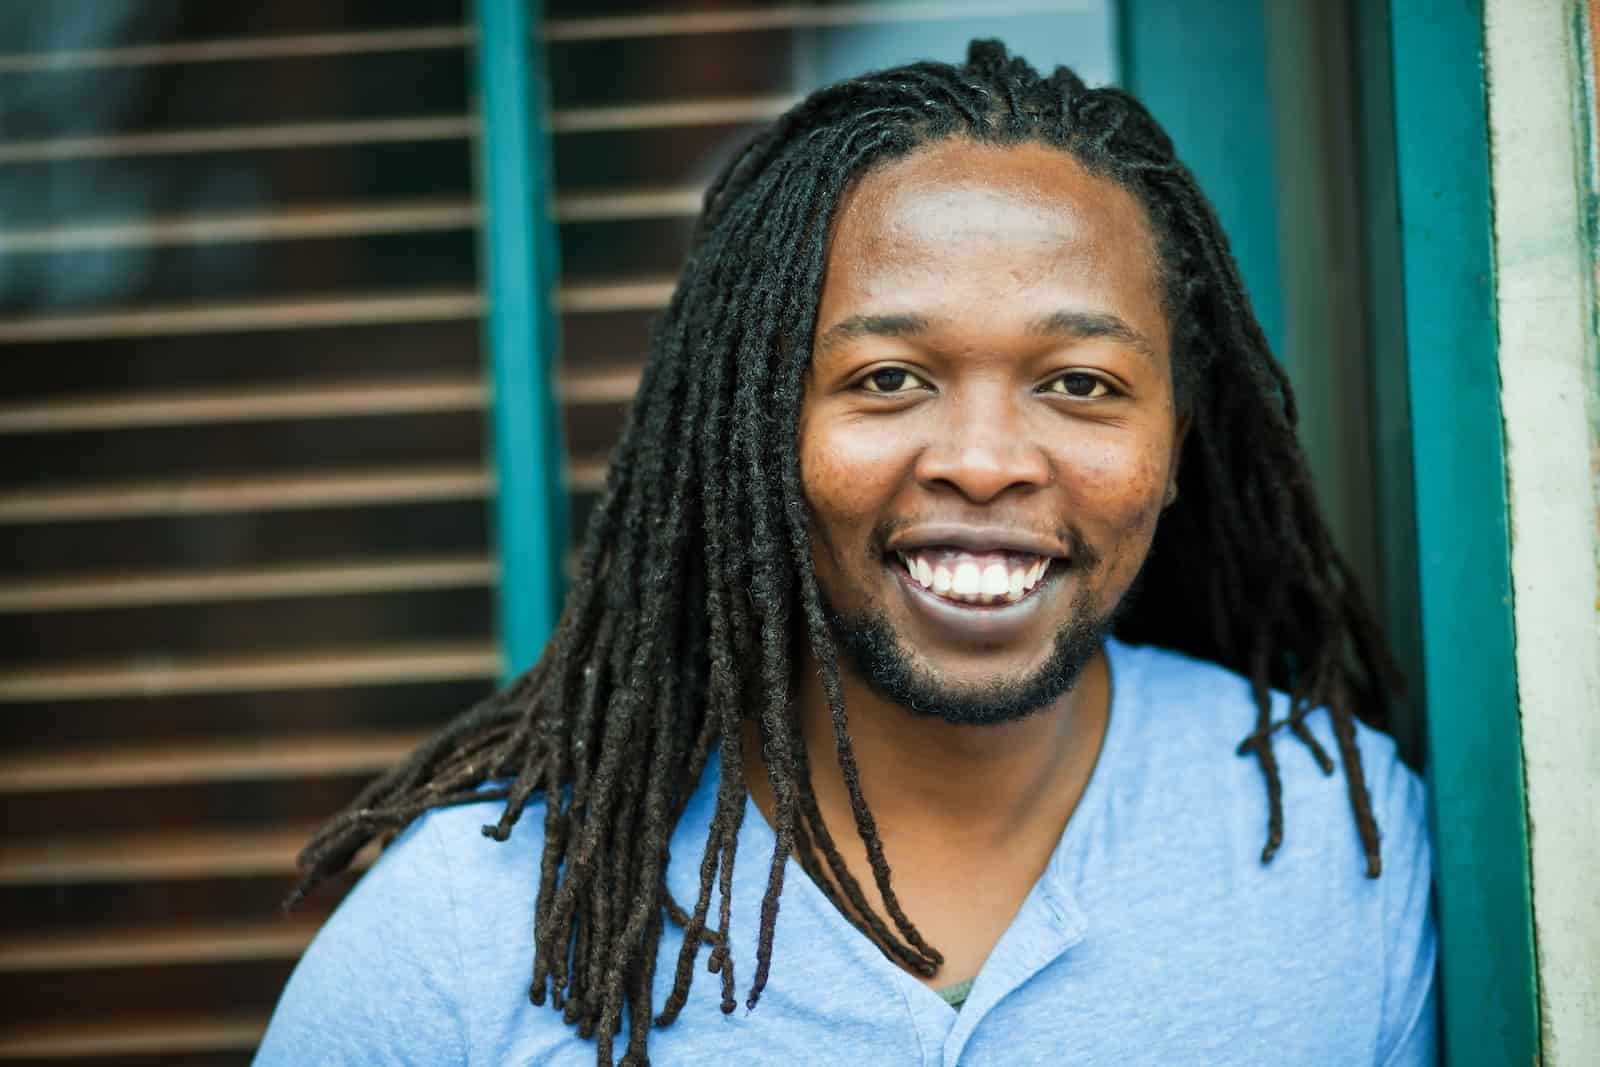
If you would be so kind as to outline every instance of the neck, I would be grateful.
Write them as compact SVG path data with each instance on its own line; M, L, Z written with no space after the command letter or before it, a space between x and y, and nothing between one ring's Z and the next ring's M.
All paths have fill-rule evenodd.
M938 718L917 714L883 697L840 664L849 735L862 792L887 845L892 841L896 852L955 849L967 854L1015 848L1026 843L1052 850L1092 772L1109 716L1110 676L1102 648L1086 665L1073 688L1051 705L1015 722L985 726L954 725ZM854 841L856 831L827 701L814 660L803 668L796 706L818 805L836 839ZM745 745L747 778L758 806L772 816L771 790L759 761L760 743L749 735Z

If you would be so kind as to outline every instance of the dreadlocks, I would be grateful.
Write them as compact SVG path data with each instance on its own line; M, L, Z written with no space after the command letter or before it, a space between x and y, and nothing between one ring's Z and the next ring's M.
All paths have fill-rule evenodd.
M734 962L728 951L731 879L746 795L740 740L745 719L757 721L774 801L774 837L746 1006L754 1007L767 980L786 862L793 855L841 910L901 966L931 976L943 960L901 908L852 752L836 656L814 570L795 439L832 218L846 188L868 168L945 138L1055 146L1141 201L1160 247L1160 284L1173 331L1178 403L1192 419L1175 502L1165 514L1138 587L1116 624L1124 640L1155 643L1223 664L1251 678L1259 719L1238 750L1259 762L1270 806L1263 863L1283 840L1281 785L1273 739L1284 726L1330 775L1335 765L1304 724L1314 707L1328 709L1369 876L1379 874L1378 838L1354 738L1354 710L1381 722L1398 679L1375 623L1321 520L1298 442L1293 394L1253 315L1219 221L1165 134L1139 102L1117 89L1089 89L1065 67L1045 78L996 42L975 42L963 67L925 62L866 75L817 91L744 148L711 185L680 282L654 333L648 365L583 546L581 565L558 629L536 667L450 724L318 832L299 859L306 871L293 899L345 866L368 841L390 838L428 808L495 798L505 806L485 834L503 842L531 803L543 804L544 838L530 999L552 1003L609 1065L626 1016L625 1063L644 1063L650 1024L668 1026L682 1010L701 948L721 983L722 1011L735 1010ZM790 698L795 666L807 647L819 660L840 764L882 907L871 906L820 815ZM685 908L666 891L669 839L714 754L720 777L695 899ZM668 999L657 1014L651 991L665 921L685 929ZM1272 687L1290 693L1287 719L1271 719Z

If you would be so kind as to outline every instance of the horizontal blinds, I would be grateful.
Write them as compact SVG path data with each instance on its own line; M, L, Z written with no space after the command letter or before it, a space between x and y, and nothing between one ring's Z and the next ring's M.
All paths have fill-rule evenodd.
M492 686L500 663L491 620L496 567L486 515L496 482L487 460L478 241L483 219L474 186L473 36L461 0L279 0L271 4L186 3L90 5L69 23L50 5L8 5L0 23L0 198L28 207L0 221L0 451L0 812L0 1062L246 1063L294 959L354 876L343 877L285 921L277 913L306 835L381 768ZM1035 27L1038 17L1075 18L1100 3L746 3L559 0L545 5L560 252L561 372L574 531L583 530L639 377L652 319L668 301L704 186L726 156L803 92L891 40L924 42Z
M75 5L74 39L49 4L0 22L0 195L14 209L0 225L0 451L0 807L7 833L0 854L0 1062L246 1063L289 969L351 879L349 875L285 920L278 907L294 878L294 857L316 825L447 717L481 697L499 672L491 596L497 572L485 513L496 479L487 464L476 240L481 220L471 173L470 40L460 3L322 1L263 5ZM620 404L628 396L614 374L571 382L575 404Z

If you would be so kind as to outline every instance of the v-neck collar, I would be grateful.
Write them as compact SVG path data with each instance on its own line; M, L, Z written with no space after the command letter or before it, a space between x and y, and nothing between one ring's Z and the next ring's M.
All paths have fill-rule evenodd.
M1108 722L1089 780L1044 870L979 971L959 1014L936 992L893 963L877 946L854 926L791 857L785 869L784 909L805 908L827 930L829 943L870 978L897 990L919 1038L925 1064L955 1065L967 1040L988 1012L1027 979L1084 940L1088 922L1077 902L1073 873L1103 817L1113 779L1136 711L1139 681L1130 649L1112 637L1104 642L1110 676ZM738 854L748 861L771 854L776 837L765 816L747 793ZM707 777L714 790L718 767L707 767ZM816 953L822 946L810 945L806 949ZM777 923L780 941L785 923Z

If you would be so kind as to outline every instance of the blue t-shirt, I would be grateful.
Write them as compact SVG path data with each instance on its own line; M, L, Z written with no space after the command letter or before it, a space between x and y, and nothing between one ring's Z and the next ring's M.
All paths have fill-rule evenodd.
M1342 774L1326 778L1298 742L1279 740L1286 832L1274 862L1260 863L1268 807L1258 764L1234 752L1255 721L1248 683L1226 670L1162 650L1110 642L1113 700L1107 733L1094 773L1045 871L985 964L960 1012L883 956L791 861L781 902L769 983L753 1012L743 1009L773 833L756 807L748 805L738 847L731 913L740 1009L723 1016L718 979L697 965L690 1000L677 1022L650 1034L652 1063L944 1065L969 1064L1433 1064L1435 935L1430 908L1431 873L1423 790L1386 737L1361 728L1358 743L1382 836L1383 876L1368 880ZM479 826L497 820L498 803L431 812L401 835L323 927L283 993L256 1062L268 1067L316 1064L595 1064L595 1049L549 1008L528 1002L543 820L531 809L504 845L481 836ZM688 807L674 838L669 884L679 901L692 902L715 793L714 766ZM670 985L682 933L668 922L655 978L658 1009ZM1327 716L1319 710L1307 722L1330 752L1336 751Z

